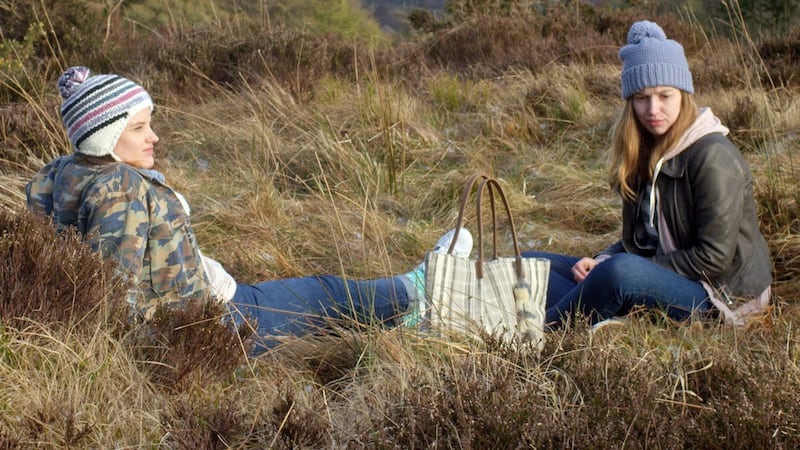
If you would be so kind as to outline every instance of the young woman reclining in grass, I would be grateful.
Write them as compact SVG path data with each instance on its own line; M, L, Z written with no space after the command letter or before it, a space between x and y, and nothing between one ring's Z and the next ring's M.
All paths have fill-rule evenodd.
M160 305L180 306L185 300L214 298L226 304L237 325L254 318L254 331L258 338L253 353L257 354L277 343L276 336L300 335L321 329L328 320L346 318L364 323L413 324L421 316L424 303L424 267L420 265L408 274L370 280L352 281L328 275L265 281L257 284L237 283L218 262L202 254L190 223L190 209L184 197L168 185L163 174L155 169L155 149L159 139L151 127L152 99L143 87L122 76L110 74L92 76L86 67L71 67L59 78L58 87L63 100L61 117L75 153L50 161L26 186L28 209L50 216L56 229L76 228L99 253L117 260L120 274L135 283L127 300L136 316L147 320ZM465 257L471 252L472 238L467 230L461 230L454 252ZM437 249L448 249L452 239L452 231L438 240Z

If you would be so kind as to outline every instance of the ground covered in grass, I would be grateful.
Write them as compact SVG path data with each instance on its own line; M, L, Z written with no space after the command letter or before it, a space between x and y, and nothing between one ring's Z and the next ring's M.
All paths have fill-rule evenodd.
M796 332L800 261L797 156L800 127L800 27L790 27L778 36L751 34L731 1L732 14L708 22L640 7L611 10L576 2L545 2L553 9L529 8L528 2L478 2L452 3L448 17L417 16L417 31L406 36L359 35L314 32L286 26L262 13L231 10L191 24L177 19L148 26L121 8L84 8L98 3L69 0L14 2L4 5L0 51L0 226L0 379L0 448L797 448L800 444L800 339ZM509 198L522 247L578 254L593 254L619 236L619 203L606 184L607 134L620 104L617 51L633 19L652 18L683 43L695 78L696 100L722 118L753 169L762 227L774 256L774 308L746 328L732 329L716 323L676 324L653 314L634 314L626 323L591 334L583 323L550 335L541 353L486 337L476 341L422 334L413 330L333 325L331 334L295 339L258 358L246 360L247 333L221 323L222 307L199 301L178 312L163 311L150 324L131 324L124 303L125 285L74 236L53 237L48 224L25 213L23 185L47 160L70 151L59 121L56 80L65 67L83 63L98 73L119 72L144 84L156 100L157 157L171 184L188 197L200 245L242 282L328 272L358 279L408 271L455 221L459 193L468 175L483 170L498 178ZM506 222L501 222L501 252L512 249ZM104 39L88 38L73 29L103 29Z

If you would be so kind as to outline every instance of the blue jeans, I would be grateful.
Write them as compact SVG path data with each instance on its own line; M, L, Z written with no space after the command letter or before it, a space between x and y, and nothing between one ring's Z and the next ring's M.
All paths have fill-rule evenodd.
M560 328L577 312L584 314L592 324L615 316L622 316L639 306L661 310L674 320L685 320L698 313L703 314L710 311L711 305L705 290L700 282L690 280L643 257L626 253L617 254L597 265L580 284L575 281L571 268L580 258L571 256L541 252L523 252L522 257L540 257L550 260L551 266L548 282L545 323L551 328Z
M366 324L379 323L391 325L399 313L408 309L409 303L406 287L400 277L383 278L363 281L345 280L335 276L326 275L268 281L256 284L238 284L236 292L228 307L236 324L241 325L247 319L255 321L256 344L252 354L256 355L277 344L276 336L301 335L321 330L333 321L342 319Z

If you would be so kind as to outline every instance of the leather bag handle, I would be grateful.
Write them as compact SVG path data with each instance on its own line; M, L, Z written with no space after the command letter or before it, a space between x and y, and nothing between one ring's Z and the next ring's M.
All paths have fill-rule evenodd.
M515 226L508 201L498 181L484 173L480 172L471 176L466 183L462 193L459 211L454 235L447 253L452 254L464 221L464 215L470 195L474 187L478 184L476 200L477 225L478 229L478 257L476 261L476 276L482 279L484 261L482 203L484 191L488 190L491 216L492 228L493 260L498 258L496 205L495 194L501 200L509 220L514 250L515 264L515 269L518 279L524 279L521 257Z

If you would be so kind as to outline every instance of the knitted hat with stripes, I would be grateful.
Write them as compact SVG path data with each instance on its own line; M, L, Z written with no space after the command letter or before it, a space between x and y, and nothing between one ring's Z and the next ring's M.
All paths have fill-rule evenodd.
M623 98L627 99L644 88L662 86L674 87L688 93L693 93L693 80L683 48L678 42L667 38L662 28L654 22L644 20L633 23L627 35L627 44L619 50L619 56L623 64L621 77L622 93Z
M113 152L119 138L131 117L146 108L154 109L152 99L143 87L120 75L100 75L90 76L90 70L85 67L75 66L66 70L58 80L58 88L63 100L61 108L61 116L69 138L76 152L94 156L110 155L117 159Z

